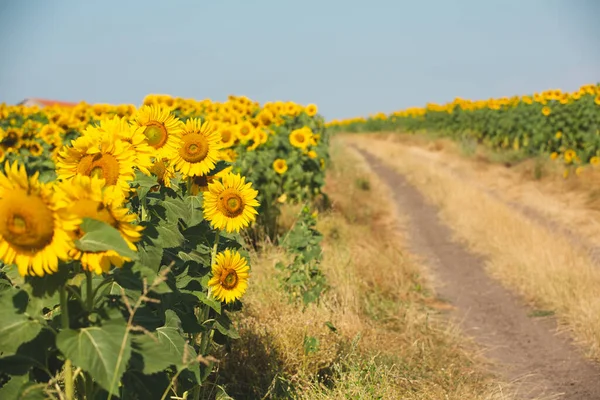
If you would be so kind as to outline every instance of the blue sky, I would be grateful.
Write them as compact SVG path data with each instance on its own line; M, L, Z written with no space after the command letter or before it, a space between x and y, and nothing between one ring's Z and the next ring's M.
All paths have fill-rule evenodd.
M444 102L459 97L477 99L527 93L553 88L573 90L583 84L600 82L600 0L429 0L347 1L329 0L277 1L273 0L119 1L43 0L13 1L3 0L0 4L0 102L15 103L29 96L69 101L140 104L145 94L158 93L202 99L225 100L228 94L245 95L257 101L292 100L303 104L315 102L327 119L366 115L380 111L387 112L432 102Z

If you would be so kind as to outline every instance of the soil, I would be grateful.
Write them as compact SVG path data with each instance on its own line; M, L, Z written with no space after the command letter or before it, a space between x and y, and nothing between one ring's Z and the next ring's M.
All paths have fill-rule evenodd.
M566 333L558 334L556 319L549 317L536 317L533 310L498 282L485 273L485 259L470 252L462 245L453 240L452 230L438 219L438 210L426 201L419 191L408 183L406 179L368 153L357 148L377 175L391 188L400 210L407 217L409 244L412 252L423 258L436 278L433 283L439 296L453 305L448 315L458 323L464 333L474 339L476 343L484 349L484 356L492 362L493 370L512 382L519 388L518 393L521 398L528 399L538 397L568 399L600 399L600 366L585 358Z

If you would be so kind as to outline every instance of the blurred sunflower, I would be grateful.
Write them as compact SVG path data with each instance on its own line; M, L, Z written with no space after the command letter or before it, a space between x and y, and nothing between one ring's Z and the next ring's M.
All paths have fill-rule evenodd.
M542 114L545 116L549 116L551 114L551 110L548 106L544 106L542 109Z
M306 149L310 144L312 133L310 128L305 127L298 129L292 131L289 136L290 143L295 147L302 149Z
M136 219L136 215L130 213L124 204L124 199L121 192L116 187L106 187L106 180L93 177L77 175L70 181L61 182L57 189L70 204L69 211L79 219L80 223L86 217L101 221L117 229L131 250L137 251L135 244L141 237L142 226L132 224ZM122 256L113 251L83 252L74 247L70 253L71 257L80 261L84 269L99 274L110 271L111 265L122 266L125 261L131 261L127 258ZM73 239L79 239L85 234L80 228L73 232Z
M304 110L307 115L311 117L316 115L318 111L318 109L316 105L314 104L310 104L306 106L305 110Z
M115 140L119 139L131 145L135 151L135 165L143 174L150 175L149 169L153 164L153 160L156 150L150 145L142 127L130 124L128 120L124 117L115 116L111 119L102 119L98 128L92 128L106 135L110 135Z
M246 183L245 178L237 174L228 173L220 179L208 184L208 191L204 193L204 216L206 220L210 221L212 226L217 229L223 229L229 232L237 232L241 229L247 226L256 219L257 212L255 208L260 205L256 198L258 192L252 188L252 183Z
M244 294L248 286L249 270L250 269L245 258L240 255L237 251L228 249L223 252L217 254L212 267L212 276L207 285L216 299L228 303L233 302Z
M143 133L146 137L149 145L155 149L155 156L161 158L171 158L175 156L180 145L180 135L183 128L183 123L171 114L168 108L158 105L153 104L142 106L134 116L135 124L143 128Z
M287 170L288 168L287 163L285 159L276 159L273 163L273 167L276 172L281 175L282 174L284 174Z
M253 138L254 129L253 125L249 122L245 121L238 125L237 126L237 136L239 140L243 143L245 143L249 141L249 140Z
M58 154L56 165L58 179L67 180L77 175L92 176L105 179L107 186L117 186L125 193L129 192L129 182L135 178L134 166L136 161L136 151L129 143L104 134L95 127L88 127L82 136L71 142L71 147L65 146Z
M220 128L219 131L221 135L221 139L222 147L225 148L231 147L235 143L236 137L233 127L229 125L225 125Z
M213 169L220 158L221 140L220 134L214 130L209 121L202 122L200 119L192 118L186 121L177 155L173 159L173 164L175 169L181 172L186 176L203 175L207 174Z
M66 209L68 205L50 184L43 184L38 181L38 173L28 178L24 165L18 166L16 161L11 165L6 161L3 174L0 170L0 260L6 264L16 264L20 275L42 276L46 274L51 274L57 271L59 260L69 260L68 252L74 247L69 234L77 228L78 222L77 218L69 214Z

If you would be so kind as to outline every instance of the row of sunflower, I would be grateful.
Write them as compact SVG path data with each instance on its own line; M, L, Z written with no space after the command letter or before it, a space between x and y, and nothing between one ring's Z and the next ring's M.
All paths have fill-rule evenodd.
M600 84L587 84L572 92L564 92L556 89L528 95L476 101L457 98L451 102L442 105L430 103L423 107L413 107L386 115L382 113L366 118L355 118L342 121L336 120L327 123L333 130L353 132L384 131L402 130L408 132L414 132L422 130L433 131L458 139L472 139L495 149L518 151L527 156L548 155L553 159L560 160L568 167L589 164L596 165L600 164Z
M277 102L260 105L244 97L230 97L226 102L200 101L151 94L140 108L128 105L81 105L46 108L0 105L0 159L5 167L0 172L0 304L0 398L12 400L31 397L75 399L126 397L164 399L171 396L201 398L205 390L223 390L210 385L215 360L211 358L214 348L238 337L228 314L240 310L250 275L247 246L257 248L265 236L276 242L279 207L286 202L312 202L321 195L328 155L324 123L314 104L304 107L291 102Z

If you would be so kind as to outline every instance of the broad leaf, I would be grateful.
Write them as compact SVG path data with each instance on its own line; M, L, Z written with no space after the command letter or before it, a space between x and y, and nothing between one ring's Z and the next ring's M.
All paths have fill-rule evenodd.
M168 222L176 222L180 219L187 221L189 218L189 208L185 202L181 198L177 197L173 198L167 197L159 204L166 210L166 218Z
M38 384L32 383L27 375L23 376L14 376L0 388L0 398L4 400L46 400L48 397L45 392L46 384Z
M118 395L118 385L131 355L131 338L128 332L124 321L112 320L99 327L82 328L78 330L67 329L60 332L57 337L57 347L67 358L71 359L74 365L91 374L96 382L106 390Z
M79 240L75 241L76 247L82 251L96 252L113 250L122 256L136 261L138 257L136 252L131 250L117 229L101 221L89 218L84 218L80 228L86 233Z
M144 362L143 374L152 374L163 370L171 365L175 365L178 369L187 368L187 365L193 362L196 354L193 348L187 344L181 332L181 321L175 312L167 309L165 325L156 329L156 331L151 337L147 335L139 335L134 337L134 344L136 351L142 355Z
M188 218L185 220L186 226L191 227L200 224L204 220L202 204L202 197L198 196L188 196L185 198L185 202L188 208Z
M21 344L26 343L32 340L39 334L42 329L42 325L38 320L36 315L30 315L26 312L21 312L20 308L27 307L28 303L28 294L23 291L7 290L0 293L0 356L4 357L14 355Z
M184 242L185 238L180 231L177 223L162 223L155 228L158 232L158 239L153 240L155 244L163 248L171 248L180 246Z

